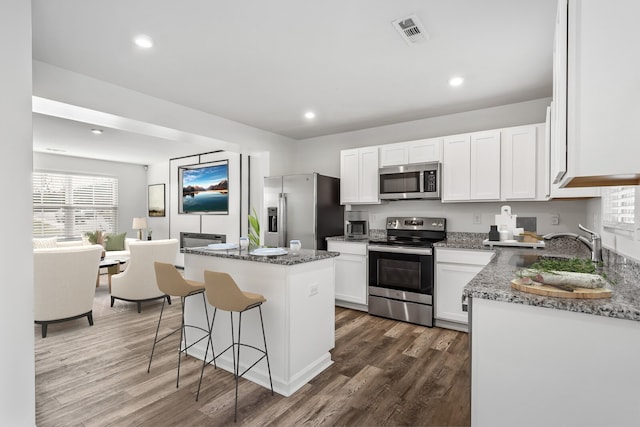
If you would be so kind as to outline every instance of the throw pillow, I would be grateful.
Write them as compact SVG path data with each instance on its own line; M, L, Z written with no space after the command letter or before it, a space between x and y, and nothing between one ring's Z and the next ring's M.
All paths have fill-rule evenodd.
M52 248L56 248L57 246L57 237L52 237L48 238L33 238L33 248L35 249Z
M105 247L106 251L120 251L125 250L125 243L126 233L119 234L111 233L106 234L104 239L105 241Z

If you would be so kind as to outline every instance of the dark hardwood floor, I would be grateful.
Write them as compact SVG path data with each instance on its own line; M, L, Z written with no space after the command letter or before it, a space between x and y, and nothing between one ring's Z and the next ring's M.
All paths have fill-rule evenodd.
M36 410L38 426L213 426L233 424L234 398L233 374L211 367L206 368L199 403L194 400L202 361L191 357L182 358L180 388L175 388L178 334L157 345L151 372L146 372L149 354L161 303L144 303L142 313L138 314L135 305L120 301L110 308L105 274L96 293L94 311L95 325L89 328L86 318L49 326L48 337L42 340L39 326L34 326L36 369ZM345 426L470 426L470 371L468 334L443 329L423 327L371 316L361 312L336 307L336 346L332 353L334 364L293 395L286 398L245 380L240 380L237 425L260 426L338 425ZM179 300L175 300L166 312L165 333L179 324Z

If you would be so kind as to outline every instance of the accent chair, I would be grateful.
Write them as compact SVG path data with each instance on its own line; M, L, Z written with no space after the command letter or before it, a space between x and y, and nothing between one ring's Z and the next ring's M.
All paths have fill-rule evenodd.
M179 242L176 238L150 241L137 241L129 243L130 258L124 271L111 277L111 307L117 299L136 303L138 312L141 313L141 303L158 299L166 298L168 303L171 304L170 296L166 294L158 288L154 266L155 261L174 264L179 250Z
M99 244L89 246L62 247L41 249L34 249L34 319L36 324L42 325L42 338L47 337L47 324L62 322L87 316L90 325L93 325L92 311L95 293L95 286L98 269L103 248Z

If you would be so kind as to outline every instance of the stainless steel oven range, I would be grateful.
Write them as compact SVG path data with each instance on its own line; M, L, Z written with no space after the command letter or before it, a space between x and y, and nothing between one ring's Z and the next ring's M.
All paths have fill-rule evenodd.
M371 241L368 247L369 253L369 291L368 310L370 314L433 327L433 312L434 268L433 243L446 239L446 220L442 218L412 217L389 217L386 222L387 236L386 241Z

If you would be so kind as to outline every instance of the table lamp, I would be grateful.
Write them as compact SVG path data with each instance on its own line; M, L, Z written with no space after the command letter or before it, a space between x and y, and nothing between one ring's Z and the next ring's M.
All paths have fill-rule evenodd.
M147 219L144 217L134 217L133 220L132 229L137 230L137 236L138 240L142 240L142 231L143 229L147 229Z

